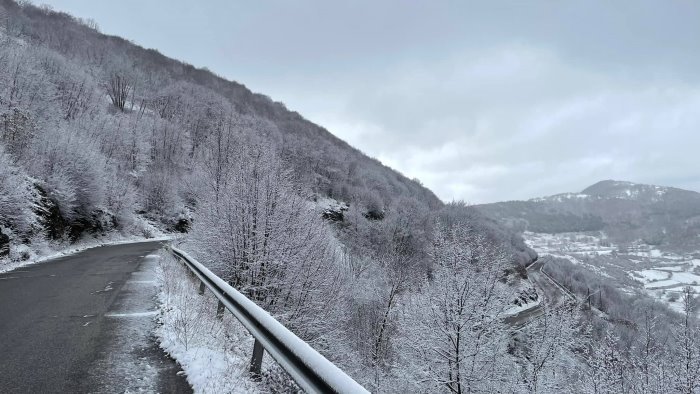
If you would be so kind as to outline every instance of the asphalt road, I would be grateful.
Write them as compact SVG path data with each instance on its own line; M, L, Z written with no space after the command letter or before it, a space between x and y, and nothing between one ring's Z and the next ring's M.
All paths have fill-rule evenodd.
M570 301L571 295L566 292L556 284L541 271L546 259L540 258L527 267L528 277L538 290L538 293L541 299L541 303L536 306L509 317L505 321L516 328L520 328L526 325L534 319L544 314L544 307L555 308L560 306L565 302Z
M178 366L159 349L153 335L155 308L155 283L153 273L157 257L148 255L162 246L157 242L107 246L90 249L77 254L18 269L0 275L0 393L165 392L169 393L192 392L184 378L177 376Z

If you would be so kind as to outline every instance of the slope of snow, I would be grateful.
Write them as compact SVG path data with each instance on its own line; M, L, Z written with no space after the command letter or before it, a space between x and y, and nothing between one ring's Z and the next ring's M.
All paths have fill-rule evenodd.
M317 377L321 379L330 387L359 393L368 392L339 368L288 329L267 312L235 289L222 279L214 275L203 265L187 255L184 251L177 250L178 254L184 256L211 280L253 318L250 320L241 318L240 322L251 332L259 332L261 326L281 343L297 357L302 360L307 367L314 371ZM264 347L269 348L264 336L258 336ZM284 361L278 358L278 362Z
M559 194L551 196L545 197L533 198L528 200L533 202L550 201L554 201L561 202L565 200L573 200L571 199L577 200L588 199L592 197L588 194L576 193L562 193L564 194Z
M649 199L653 202L660 201L668 194L670 188L662 186L639 184L623 181L602 181L588 187L581 192L577 193L564 193L548 196L530 199L531 202L563 202L567 200L600 199L621 199L628 200Z

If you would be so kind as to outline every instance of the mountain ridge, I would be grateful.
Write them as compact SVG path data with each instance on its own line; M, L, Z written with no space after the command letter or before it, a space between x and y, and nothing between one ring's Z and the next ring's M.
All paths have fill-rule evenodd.
M635 199L640 198L650 198L653 196L661 197L667 193L684 194L689 196L694 195L700 197L700 192L673 187L614 180L602 180L591 185L578 192L570 192L560 193L548 196L531 198L524 201L540 201L560 198L577 198L579 199L592 197L601 198Z
M612 238L623 243L641 239L649 243L666 245L672 247L695 247L697 243L697 234L700 229L700 193L677 188L613 180L603 180L587 187L578 193L563 193L522 201L511 201L477 205L476 209L484 214L517 231L528 231L550 233L589 231L608 231Z

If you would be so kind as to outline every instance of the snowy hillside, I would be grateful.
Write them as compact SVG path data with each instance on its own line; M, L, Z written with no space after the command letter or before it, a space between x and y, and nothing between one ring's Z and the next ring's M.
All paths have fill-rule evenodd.
M446 346L451 339L432 335L437 323L452 331L454 327L432 313L431 305L459 302L473 306L468 314L455 314L459 324L475 324L470 336L484 338L497 332L496 340L480 343L465 341L462 347L489 349L472 357L472 363L494 366L489 374L471 371L474 384L486 391L494 384L509 385L518 373L514 356L495 359L488 354L507 354L509 326L504 319L537 304L537 294L530 288L524 268L535 256L519 236L461 203L444 204L430 190L370 157L266 96L254 93L241 84L136 45L119 37L102 34L94 23L25 2L0 0L0 187L0 271L29 263L39 255L109 240L178 234L192 255L364 385L376 391L392 386L407 392L434 391L433 366L443 365L439 356L417 353L412 345L421 342L425 348ZM162 300L162 322L173 325L174 336L161 335L161 345L184 365L204 365L201 356L179 351L194 342L218 347L208 331L194 332L189 328L194 306L182 300ZM222 354L210 368L231 371L224 361L251 359L238 347ZM291 384L288 376L270 376L262 391L288 391ZM201 374L188 376L195 388L209 387L206 368L197 368ZM466 294L440 292L446 286L466 286L479 290ZM174 274L160 285L184 288L186 279ZM488 292L495 296L485 302L480 295ZM235 380L220 387L237 387Z
M533 202L541 202L545 201L556 202L562 202L566 200L597 199L647 200L655 202L661 201L666 194L670 191L673 193L684 192L680 189L651 185L638 184L630 182L621 181L605 180L588 187L579 193L566 193L545 197L534 198L529 200Z

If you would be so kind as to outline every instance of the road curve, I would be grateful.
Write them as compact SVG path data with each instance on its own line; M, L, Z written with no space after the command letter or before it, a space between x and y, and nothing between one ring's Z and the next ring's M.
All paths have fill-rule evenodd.
M17 269L0 275L0 392L5 393L161 392L174 393L189 393L191 389L184 379L176 375L179 367L159 349L152 335L155 311L155 282L152 274L158 257L148 255L162 247L157 241L94 248L69 256Z

